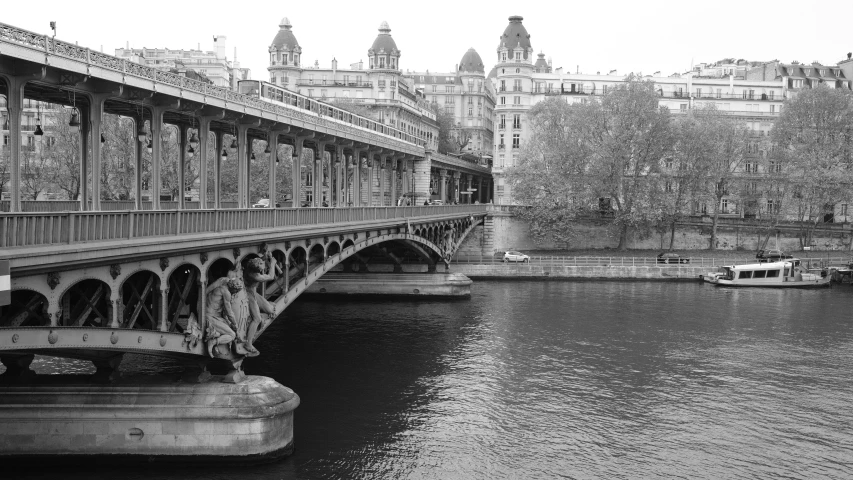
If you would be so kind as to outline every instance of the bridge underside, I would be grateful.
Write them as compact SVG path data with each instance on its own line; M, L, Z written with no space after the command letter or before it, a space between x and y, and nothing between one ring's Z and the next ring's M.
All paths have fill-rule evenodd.
M470 216L455 219L403 225L331 236L294 238L238 247L220 245L219 249L195 248L167 256L137 260L122 259L84 268L75 265L55 266L53 270L12 276L12 305L0 308L0 356L7 367L7 376L25 373L34 354L91 360L103 375L109 377L127 352L168 357L196 366L211 360L239 362L244 352L228 349L211 359L203 339L205 330L206 287L218 279L228 276L235 268L270 252L278 265L276 278L261 285L258 292L275 307L275 315L265 315L258 335L312 284L328 272L405 274L448 271L446 262L466 236L483 219Z

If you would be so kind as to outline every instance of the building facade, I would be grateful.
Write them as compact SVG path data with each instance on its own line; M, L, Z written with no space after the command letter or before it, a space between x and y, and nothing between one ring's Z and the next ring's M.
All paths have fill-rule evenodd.
M406 77L412 81L418 91L421 91L427 100L448 115L453 116L453 125L452 134L457 152L453 153L472 155L481 163L487 164L492 157L492 147L494 143L494 120L495 94L493 85L486 78L485 67L480 55L471 47L463 56L453 72L436 73L426 72L407 72Z
M214 51L203 51L199 48L192 50L175 50L167 48L132 48L128 45L124 48L115 48L115 56L127 59L143 65L191 77L203 81L208 81L214 85L236 90L238 81L252 78L249 69L240 67L240 63L236 59L236 47L234 51L234 59L229 61L226 55L227 45L227 37L222 35L214 36Z
M625 76L613 70L607 74L564 73L561 69L554 69L541 53L535 59L529 35L520 16L511 16L497 48L497 63L489 76L496 89L497 101L495 112L494 158L495 203L513 203L511 188L505 180L505 171L517 164L522 146L531 134L527 114L532 106L550 97L558 97L569 103L586 102L625 82ZM769 131L781 111L787 90L781 79L749 79L738 61L725 61L714 67L701 65L686 73L664 77L659 74L642 76L644 80L653 81L660 97L660 105L668 108L673 115L684 115L694 108L710 104L743 120L752 131L756 141L749 153L757 158L765 153ZM743 208L734 197L723 199L724 210L731 214L744 214ZM757 162L747 162L741 169L751 174L757 167ZM708 211L708 206L696 205L697 210Z
M380 122L404 131L421 139L428 149L437 149L438 129L435 115L423 96L414 87L413 83L403 75L400 65L401 52L391 35L391 30L387 22L381 22L378 34L367 51L367 65L362 61L352 63L347 67L341 67L336 59L332 59L330 67L320 67L317 61L313 66L304 66L302 60L303 51L294 34L291 22L286 16L279 24L279 29L268 50L270 57L268 69L271 83L303 95L340 104L351 104L356 113L367 115Z

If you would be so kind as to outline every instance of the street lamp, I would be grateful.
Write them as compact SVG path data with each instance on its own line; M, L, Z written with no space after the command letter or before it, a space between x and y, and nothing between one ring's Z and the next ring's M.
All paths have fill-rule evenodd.
M195 130L193 130L193 132L189 140L190 148L194 150L196 148L197 148L200 142Z
M153 143L151 139L148 140L147 149L147 151L150 155L153 151Z
M138 125L137 132L138 141L141 143L145 142L147 138L147 134L144 123L144 120L137 121Z
M221 161L227 161L227 152L225 148L224 147L221 153Z

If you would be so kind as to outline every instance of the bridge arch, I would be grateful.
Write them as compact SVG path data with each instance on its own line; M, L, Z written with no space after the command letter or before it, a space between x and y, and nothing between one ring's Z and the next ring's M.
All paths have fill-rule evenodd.
M118 317L120 328L135 329L147 329L154 330L158 329L157 318L159 314L159 307L161 300L161 276L150 270L140 269L127 276L119 287L121 311Z
M193 316L197 322L200 316L202 288L202 277L200 269L194 263L184 262L174 268L167 279L168 290L167 288L166 331L172 332L177 331L183 332L187 330L188 323Z
M110 327L114 316L110 286L105 281L94 278L84 278L75 282L66 289L60 297L60 311L59 326L88 327Z
M19 288L11 291L11 303L7 306L3 308L3 314L0 318L0 327L17 327L50 326L50 314L48 311L49 301L46 295L34 289L24 288Z

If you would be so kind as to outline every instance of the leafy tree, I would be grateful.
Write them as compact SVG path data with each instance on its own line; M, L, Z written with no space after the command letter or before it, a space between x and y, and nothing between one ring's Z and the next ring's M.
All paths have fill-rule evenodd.
M630 236L634 232L644 233L660 219L658 178L655 174L662 159L671 153L674 140L673 131L668 109L660 108L653 82L641 80L637 77L629 76L624 83L610 90L600 100L596 99L584 104L575 105L580 117L581 141L586 144L591 157L588 177L593 183L593 189L601 198L610 198L614 205L614 223L618 230L619 240L618 249L625 250Z
M10 164L9 160L10 156L9 148L2 148L0 151L0 198L2 198L5 187L10 181Z
M629 238L634 233L646 234L661 219L660 161L671 154L674 138L668 110L659 107L653 83L632 76L627 78L625 83L611 90L601 98L593 98L588 102L562 106L559 99L541 102L530 111L532 139L523 146L518 166L509 170L508 176L516 198L530 205L527 218L543 217L534 221L534 234L540 236L547 231L557 240L571 236L569 222L583 214L603 214L609 218L618 232L619 249L626 249Z
M815 88L801 91L793 98L786 102L782 112L772 131L772 138L778 146L778 156L784 163L792 184L793 197L797 205L799 220L809 225L801 234L801 246L809 245L817 224L831 217L834 206L851 198L851 186L853 182L853 112L853 93L843 89L833 89L820 85Z
M446 113L444 109L440 107L438 103L432 103L431 106L436 116L436 120L439 129L438 134L438 152L444 154L457 151L456 146L456 142L453 137L453 133L455 126L455 120L452 113Z
M71 109L62 107L51 111L47 128L47 132L54 140L50 143L45 144L45 152L52 160L52 169L50 180L56 187L63 191L68 200L79 200L81 187L80 174L80 134L70 132L68 125L71 115Z
M50 183L52 176L52 162L48 156L46 156L44 151L28 148L24 146L21 152L21 178L22 196L27 196L32 200L38 200L39 195L49 189ZM36 137L43 142L43 137Z
M716 250L717 238L717 229L722 207L723 198L738 191L740 177L739 172L744 162L749 144L749 130L743 121L737 119L708 105L694 116L699 120L704 141L703 148L706 154L701 157L701 162L698 166L702 171L706 180L697 193L697 198L700 202L713 204L711 235L708 249Z

